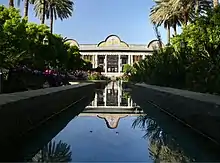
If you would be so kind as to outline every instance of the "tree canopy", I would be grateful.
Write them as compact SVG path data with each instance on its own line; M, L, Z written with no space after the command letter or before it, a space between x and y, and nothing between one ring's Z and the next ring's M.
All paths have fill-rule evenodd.
M218 6L214 9L207 10L207 13L196 18L189 24L183 27L182 33L176 36L171 39L171 45L165 47L165 48L155 51L153 55L147 57L143 60L133 66L136 70L134 74L133 72L130 80L152 84L179 88L202 92L220 93L220 77L219 73L220 67L220 19L220 8Z
M73 47L63 42L63 38L59 35L51 34L49 28L45 25L38 25L34 23L28 23L26 18L22 18L18 10L14 8L7 8L3 6L0 6L0 34L1 38L0 42L1 60L1 67L8 69L13 68L20 65L26 65L30 67L42 70L46 67L50 67L56 69L63 70L69 70L82 69L84 62L81 58L78 47L75 46ZM45 45L43 40L47 38L49 43Z

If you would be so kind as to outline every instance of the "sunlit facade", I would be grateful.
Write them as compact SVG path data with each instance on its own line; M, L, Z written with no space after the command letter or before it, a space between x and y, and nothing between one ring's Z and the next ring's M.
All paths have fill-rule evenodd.
M158 47L158 44L156 40L154 40L147 44L128 44L121 40L118 36L114 35L110 35L103 41L97 44L79 44L74 40L69 40L70 43L79 47L81 55L82 55L83 59L91 61L93 68L101 67L103 70L102 74L109 77L115 76L116 77L121 76L123 73L123 66L126 64L133 65L134 63L143 59L148 55L152 55L153 51L153 49Z

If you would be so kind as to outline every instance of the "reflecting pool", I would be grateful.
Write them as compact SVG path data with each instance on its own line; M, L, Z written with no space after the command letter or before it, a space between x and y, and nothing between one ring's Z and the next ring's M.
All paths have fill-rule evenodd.
M37 147L39 150L34 153L30 153L26 152L23 160L31 162L58 162L62 161L67 162L156 162L180 162L203 161L214 161L219 160L218 156L207 148L204 140L199 138L188 130L167 117L163 117L162 113L152 114L152 111L157 109L149 104L145 104L142 108L131 99L131 90L122 89L122 85L121 82L111 82L103 89L97 89L94 98L79 114L69 121L67 125L59 130L60 131L43 145L40 136L39 138L40 133L36 133L36 144L42 145ZM161 118L166 121L161 121Z

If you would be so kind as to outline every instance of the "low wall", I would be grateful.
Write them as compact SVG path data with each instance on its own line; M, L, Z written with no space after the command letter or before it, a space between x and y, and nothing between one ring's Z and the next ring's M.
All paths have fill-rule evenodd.
M57 115L71 106L85 98L93 93L95 89L95 85L87 83L80 83L82 84L74 85L42 89L36 90L17 93L8 94L4 94L0 95L0 127L1 131L0 138L0 144L12 144L18 140L18 139L38 126L48 120L55 115Z
M14 143L10 146L6 145L6 148L3 148L5 153L1 156L0 160L6 162L30 162L30 161L35 155L35 154L51 141L63 128L65 128L72 119L82 112L85 107L89 105L89 104L94 98L95 93L91 93L93 94L90 94L85 98L77 103L73 106L65 110L59 114L53 117L45 123L36 128L20 138ZM13 157L8 157L10 154L11 156L13 152ZM73 130L77 130L79 128L73 128ZM2 155L2 151L0 155ZM0 148L2 145L1 143Z
M220 97L218 96L207 94L193 92L189 91L170 88L164 87L155 86L143 84L136 84L134 85L130 85L133 89L134 94L139 101L146 101L162 111L166 113L180 122L189 127L198 133L204 136L209 139L213 142L219 145L220 143Z

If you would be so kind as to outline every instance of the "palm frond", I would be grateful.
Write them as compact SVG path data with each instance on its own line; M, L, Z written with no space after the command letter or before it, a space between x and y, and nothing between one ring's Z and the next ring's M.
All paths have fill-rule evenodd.
M43 149L38 152L32 159L33 162L69 162L73 159L71 159L72 152L70 150L70 145L67 144L60 141L56 144L56 142L54 141L50 141L47 145L43 147Z

